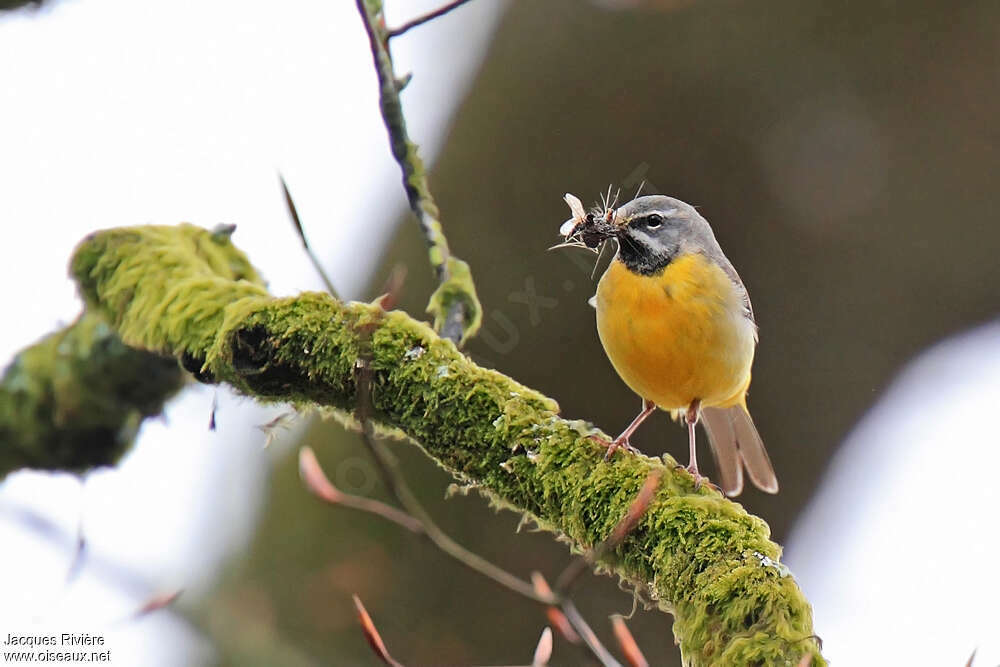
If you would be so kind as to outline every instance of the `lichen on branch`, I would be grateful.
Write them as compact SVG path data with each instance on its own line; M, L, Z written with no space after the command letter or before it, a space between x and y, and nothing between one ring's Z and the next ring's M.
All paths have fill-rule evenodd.
M106 317L125 343L181 359L205 381L223 381L257 400L289 402L301 408L319 409L346 419L357 401L356 362L364 353L372 370L372 419L382 428L407 437L458 478L477 487L497 505L524 513L544 528L566 538L575 551L589 551L602 542L618 524L651 471L659 468L663 478L645 513L619 545L600 559L600 566L638 588L675 617L674 629L687 665L797 665L805 654L824 665L813 632L810 606L779 559L780 547L769 540L768 525L707 486L695 490L691 476L665 460L627 454L606 463L591 424L560 418L557 402L495 371L481 368L426 325L397 310L385 314L377 304L344 303L319 292L277 299L268 295L245 257L217 235L184 225L107 230L90 236L77 249L71 266L90 309Z

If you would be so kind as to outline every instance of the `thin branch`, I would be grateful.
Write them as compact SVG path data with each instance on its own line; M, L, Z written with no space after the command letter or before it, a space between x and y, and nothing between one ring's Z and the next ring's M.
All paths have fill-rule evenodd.
M156 594L143 603L143 605L132 614L131 619L137 619L171 606L179 597L182 593L184 589L173 589L175 590L166 591Z
M374 652L383 662L391 667L404 667L400 663L391 656L375 625L360 599L356 594L352 596L354 602L360 625L367 641Z
M543 575L537 571L532 573L532 581L535 588L539 593L553 596L559 598L559 606L551 605L547 607L547 613L550 623L570 642L581 646L606 667L618 665L598 639L590 626L579 612L571 600L566 596L560 597L551 590Z
M551 629L547 627L543 629L536 646L535 651L530 665L507 666L490 666L493 667L546 667L551 659L553 646Z
M386 311L395 309L401 295L407 273L406 265L402 264L396 264L391 271L389 276L383 288L381 295L374 300L382 310Z
M585 644L604 667L621 667L621 665L603 645L589 625L582 616L571 599L565 597L560 604L570 622L579 633Z
M546 613L550 623L568 642L575 644L581 643L581 638L566 617L565 613L555 604L547 606ZM541 595L556 597L542 574L536 571L532 573L531 577L532 583L536 591Z
M391 151L402 172L404 186L411 209L415 215L429 248L429 258L439 284L430 301L428 311L434 315L436 328L442 336L460 344L477 331L481 322L481 309L468 265L452 255L439 218L439 211L430 191L423 163L418 154L417 145L409 139L399 94L402 84L396 75L387 46L388 32L385 26L380 0L355 0L369 39L374 64L379 82L380 110L389 136Z
M441 283L447 278L446 262L450 252L447 240L436 219L437 207L429 191L422 163L418 159L416 146L409 137L399 95L399 84L386 43L387 34L381 9L381 3L356 0L357 9L361 15L369 40L373 59L379 83L380 108L389 137L391 150L402 171L404 187L411 207L430 247L437 250L441 257L436 261L432 258L432 265Z
M623 655L625 655L627 661L630 667L649 667L649 663L643 654L621 615L616 614L611 617L613 632Z
M210 410L210 415L208 427L209 431L216 431L217 427L218 396L218 392L217 390L213 393L213 397Z
M82 571L85 563L88 550L87 546L88 544L83 533L82 521L78 528L77 537L73 558L66 574L65 580L67 584L73 583Z
M286 183L281 173L279 171L278 176L284 195L287 208L291 219L305 251L311 262L322 280L327 291L335 298L340 299L339 295L333 284L309 244L302 225L295 205Z
M551 659L553 650L553 641L551 629L546 627L543 631L536 646L532 661L532 667L543 667L548 664Z
M490 562L456 542L440 529L421 506L400 476L395 474L396 466L393 462L389 467L398 483L393 494L408 512L424 524L425 535L440 549L468 567L510 590L541 604L552 604L555 599L538 595L530 584ZM379 451L382 445L372 440L370 435L362 436L371 451Z
M268 448L279 435L279 431L288 429L290 425L298 416L294 411L286 411L279 414L264 424L257 425L257 429L265 434L264 449Z
M352 595L359 622L365 637L371 649L382 662L391 667L404 667L401 663L392 657L374 622L357 594ZM542 632L536 645L531 664L525 667L546 667L551 659L553 647L552 632L547 626Z
M440 17L469 2L471 0L455 0L433 11L409 21L396 28L390 29L386 31L386 38L390 39L403 34L413 28Z
M320 499L330 504L347 507L376 515L415 533L424 533L424 527L422 523L410 515L396 508L379 501L342 492L331 483L323 471L310 447L306 446L300 449L299 460L300 475L307 489Z

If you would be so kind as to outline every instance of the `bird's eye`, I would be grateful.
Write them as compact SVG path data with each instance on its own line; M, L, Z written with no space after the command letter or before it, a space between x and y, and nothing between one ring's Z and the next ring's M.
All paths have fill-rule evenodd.
M655 229L661 226L663 222L662 216L655 214L651 214L645 218L645 224L648 229Z

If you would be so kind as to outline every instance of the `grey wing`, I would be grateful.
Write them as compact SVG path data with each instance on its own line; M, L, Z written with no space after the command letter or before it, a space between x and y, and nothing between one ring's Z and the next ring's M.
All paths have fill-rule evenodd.
M754 341L758 342L758 330L755 319L752 306L747 289L741 279L734 267L720 250L717 257L713 257L730 279L736 287L741 296L747 317L754 325Z

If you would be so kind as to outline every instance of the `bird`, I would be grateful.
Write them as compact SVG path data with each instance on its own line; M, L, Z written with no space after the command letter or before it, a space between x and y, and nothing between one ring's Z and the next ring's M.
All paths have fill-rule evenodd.
M743 470L756 487L768 493L778 493L778 482L770 460L746 405L758 331L747 289L719 245L707 220L692 206L676 198L660 195L639 196L619 207L605 198L603 207L587 214L576 196L565 195L574 216L559 228L567 244L603 250L606 241L613 241L618 249L600 280L591 303L596 309L597 333L610 362L624 383L642 399L642 410L617 438L605 442L607 460L619 449L635 452L629 438L658 407L688 426L689 470L698 489L704 479L697 464L696 427L700 421L706 430L719 475L719 488L730 497L743 492Z

